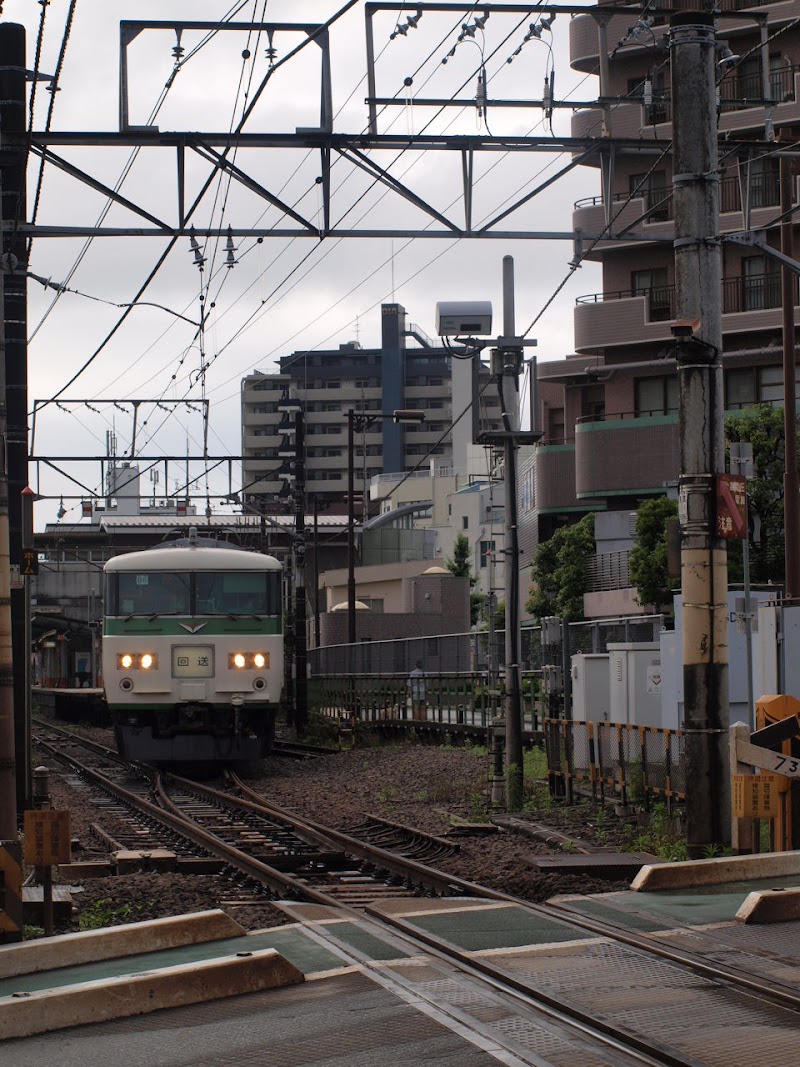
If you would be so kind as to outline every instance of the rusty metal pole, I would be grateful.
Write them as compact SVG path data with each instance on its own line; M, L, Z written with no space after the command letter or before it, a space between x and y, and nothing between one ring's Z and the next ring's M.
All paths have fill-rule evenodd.
M798 479L797 454L795 342L795 273L785 264L781 271L782 295L782 340L783 362L785 456L784 473L785 589L785 599L791 603L800 602L800 479ZM780 155L780 170L781 252L793 259L793 228L795 221L792 215L794 177L792 160Z
M675 223L674 255L677 314L674 327L680 400L680 454L679 509L681 528L681 585L683 616L682 649L683 659L687 800L687 845L689 858L701 858L709 847L730 842L730 785L728 747L728 634L726 545L716 532L716 475L724 471L721 293L722 262L719 219L720 198L716 106L716 37L713 14L697 11L673 15L670 21L671 70L673 110L673 196Z

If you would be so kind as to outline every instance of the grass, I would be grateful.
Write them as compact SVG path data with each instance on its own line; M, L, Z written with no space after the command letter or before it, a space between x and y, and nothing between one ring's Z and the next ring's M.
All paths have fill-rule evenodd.
M665 804L657 802L651 810L647 826L631 837L626 846L626 851L651 853L668 862L682 861L688 858L686 842L683 836L676 833Z
M152 902L144 902L135 905L125 904L115 907L112 898L103 898L84 908L79 917L79 930L92 930L113 925L117 923L133 921L144 911L149 910L152 906Z

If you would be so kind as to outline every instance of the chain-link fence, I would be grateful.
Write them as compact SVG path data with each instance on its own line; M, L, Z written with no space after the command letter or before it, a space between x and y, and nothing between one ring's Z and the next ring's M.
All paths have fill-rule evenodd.
M543 723L549 776L554 793L564 796L572 803L576 785L584 785L596 800L617 799L623 805L631 803L648 805L653 798L664 798L669 811L675 801L685 800L685 776L684 735L679 731L607 722L593 723L548 719Z

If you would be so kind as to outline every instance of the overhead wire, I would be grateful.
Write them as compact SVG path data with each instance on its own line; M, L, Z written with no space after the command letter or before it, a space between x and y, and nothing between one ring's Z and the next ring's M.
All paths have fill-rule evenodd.
M165 102L174 82L175 68L173 74L162 89L144 125L153 125ZM141 151L141 146L136 146L129 155L113 188L114 193L120 192ZM83 261L94 241L94 236L86 239L66 276L65 283L68 285ZM45 323L63 295L59 293L45 310L29 335L29 344ZM114 203L113 199L109 198L100 213L95 223L95 227L99 227L112 209ZM238 6L234 5L220 21L220 25L232 19L246 4L248 0L240 0ZM220 31L215 30L208 33L201 44L190 54L194 55ZM191 56L186 56L180 65L181 69Z
M348 0L343 6L314 33L308 35L280 61L271 67L245 111L237 127L237 133L241 129L254 108L272 73L314 40L321 31L330 27L341 15L352 7L359 0ZM51 400L57 399L76 381L101 353L126 320L131 309L127 308L115 325L84 363L53 396ZM161 255L134 297L132 303L135 304L156 276L179 239L177 235L170 238L166 249ZM185 214L184 223L188 222L199 206L213 181L218 167L215 167L202 186L194 202ZM226 152L222 152L220 162L226 158Z
M73 21L78 0L70 0L70 5L65 20L61 44L55 70L48 88L51 95L45 123L45 132L50 132L55 107L56 95L59 90L59 81L64 64ZM31 225L35 225L37 217L43 183L45 160L41 157L39 166L30 221ZM28 260L30 257L33 241L32 235L28 242ZM32 133L33 114L31 112L31 131Z
M291 277L291 275L295 273L298 268L298 266L295 266L290 273L289 277ZM356 205L351 205L351 206L346 214L350 214L348 213L354 209L352 208ZM418 273L422 272L420 271L426 268L424 267L419 269L421 270L416 273ZM442 108L440 111L436 113L438 114L441 113ZM441 258L440 257L440 256L435 257L435 259ZM406 151L408 149L404 149L402 151ZM375 183L376 182L373 182L373 187ZM467 82L463 83L465 84L469 83ZM434 260L430 262L435 262L435 260ZM413 275L412 277L413 277L417 275ZM502 47L502 45L498 47ZM470 80L472 79L468 79L468 81ZM463 88L463 84L462 86L461 88ZM459 91L461 90L457 90L455 91ZM391 164L394 165L394 164L395 163ZM355 202L358 203L358 201ZM445 254L443 253L442 253L440 254ZM506 40L508 39L507 37ZM436 117L435 115L434 118ZM401 153L399 154L402 154L402 152ZM396 164L396 159L395 162ZM492 54L494 54L493 52ZM433 121L432 119L431 121ZM385 193L384 195L386 195ZM360 197L359 199L361 199ZM344 215L343 217L345 217ZM446 249L445 251L447 251ZM228 343L230 343L229 341ZM510 37L510 34L509 35ZM399 156L398 157L399 159Z

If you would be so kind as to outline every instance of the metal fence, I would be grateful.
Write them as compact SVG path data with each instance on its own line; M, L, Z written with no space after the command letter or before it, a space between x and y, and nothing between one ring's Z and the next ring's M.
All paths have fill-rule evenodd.
M414 721L488 729L493 718L503 714L503 691L491 685L488 671L458 674L427 673L415 678L408 674L383 675L353 675L349 677L325 678L313 685L318 710L325 718L348 719L354 722L371 723L382 721ZM529 733L541 732L541 722L538 709L534 706L531 686L526 686L523 693L523 730Z
M419 663L426 675L500 673L504 657L505 633L501 628L492 633L487 630L448 635L375 641L319 647L308 652L311 677L321 679L347 678L356 675L390 676L407 674ZM582 652L605 652L609 643L657 641L665 623L664 615L613 618L572 623L567 627L568 640L567 655ZM554 647L542 645L541 627L537 625L521 628L521 665L523 673L540 671L543 664L554 662Z
M556 791L572 803L576 786L590 790L594 800L618 799L621 804L640 803L647 807L653 799L663 798L670 811L674 802L685 799L684 735L679 731L615 723L578 722L548 719L544 723L544 731L548 773Z

